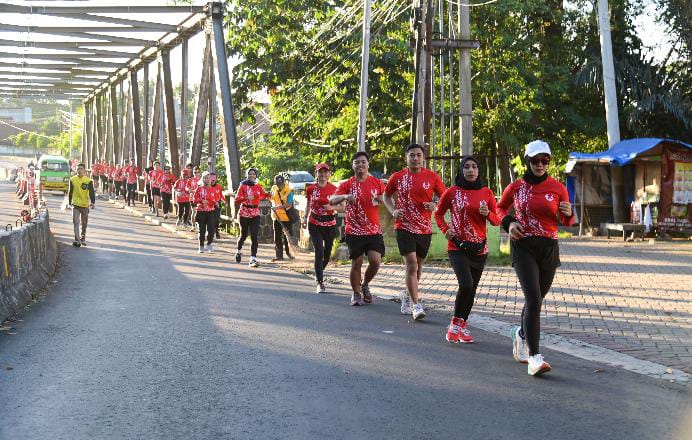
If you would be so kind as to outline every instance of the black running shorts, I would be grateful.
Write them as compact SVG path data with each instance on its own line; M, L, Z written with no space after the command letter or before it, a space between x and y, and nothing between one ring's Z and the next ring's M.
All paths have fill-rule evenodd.
M417 257L424 258L427 256L431 243L432 234L414 234L406 230L396 229L396 235L397 243L399 251L402 256L415 252Z
M378 252L383 257L385 253L385 246L382 234L375 234L373 235L345 235L345 241L349 250L349 258L353 260L372 250Z

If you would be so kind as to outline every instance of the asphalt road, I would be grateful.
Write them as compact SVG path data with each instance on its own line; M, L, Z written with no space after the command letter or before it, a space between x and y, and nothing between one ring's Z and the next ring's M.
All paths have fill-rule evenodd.
M61 244L61 267L46 296L13 323L15 335L0 332L0 439L449 439L642 439L691 438L690 389L549 351L544 354L555 370L541 379L527 376L526 367L512 361L510 339L476 330L474 345L452 345L443 341L448 317L432 314L424 322L412 324L398 313L398 304L379 301L368 307L348 307L345 291L317 296L309 278L267 265L255 270L231 262L229 254L197 255L195 243L171 235L100 202L90 219L86 248L72 248L70 214L59 210L60 197L50 196L52 228Z

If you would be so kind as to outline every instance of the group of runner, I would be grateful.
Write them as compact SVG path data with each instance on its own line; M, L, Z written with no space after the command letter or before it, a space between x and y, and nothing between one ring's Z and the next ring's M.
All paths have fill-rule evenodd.
M100 161L93 164L91 170L91 178L96 189L100 186L102 192L117 198L121 196L127 201L128 205L134 206L136 197L137 185L140 171L136 165L136 161L132 158L117 165L112 162Z

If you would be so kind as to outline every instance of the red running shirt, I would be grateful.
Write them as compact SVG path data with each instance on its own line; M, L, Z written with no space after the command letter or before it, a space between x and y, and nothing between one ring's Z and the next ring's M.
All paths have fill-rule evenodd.
M215 192L209 187L205 186L201 186L196 189L193 199L196 206L196 210L199 212L207 212L214 211L214 203L216 199Z
M433 213L424 207L424 203L432 202L434 193L440 198L446 189L440 177L435 172L424 168L418 173L413 173L407 168L393 174L386 185L385 193L390 196L397 192L396 209L403 211L402 219L395 219L395 229L405 230L414 234L432 234L431 217Z
M523 179L519 179L511 183L504 191L498 205L498 214L503 218L509 211L510 207L514 206L516 220L523 229L525 236L536 236L557 239L558 225L558 218L563 225L570 226L576 221L574 215L567 217L559 213L559 203L564 201L569 202L568 194L565 186L553 178L548 176L546 180L534 185L528 183Z
M379 210L377 202L373 203L373 199L384 194L385 186L382 181L370 175L362 182L359 182L355 176L340 184L336 191L336 195L345 195L350 194L354 196L354 201L346 204L346 224L345 233L351 235L368 235L381 234L382 230L379 220Z
M214 192L215 197L215 201L220 204L220 203L224 201L223 190L222 186L218 183L210 187Z
M117 167L113 175L114 180L120 182L124 180L125 180L125 178L124 173L125 169L121 167Z
M325 186L321 188L315 183L310 185L306 188L306 196L310 204L310 210L309 223L319 226L325 226L327 227L336 225L336 219L329 221L320 221L314 218L313 215L324 216L334 215L335 211L324 207L329 204L329 197L335 193L337 189L337 187L328 181Z
M450 210L450 222L456 238L462 241L480 243L486 240L487 234L486 218L492 225L498 226L501 222L501 218L496 212L496 201L493 193L487 186L477 190L466 190L456 186L452 186L443 193L435 213L435 220L441 231L445 233L450 229L450 225L445 220L445 213ZM490 211L487 217L480 214L480 206L484 201ZM460 250L452 241L448 241L448 250ZM485 248L478 255L484 255L488 253L487 242Z
M158 184L162 193L168 193L168 194L172 193L172 188L175 181L175 177L172 173L168 173L162 172L158 180Z
M133 184L137 183L137 179L138 177L139 171L138 167L132 165L126 168L125 167L126 180L127 184Z
M177 203L185 203L191 201L191 195L189 191L189 178L183 177L175 181L174 187L176 199Z
M160 177L163 173L163 171L161 170L152 170L150 171L149 172L150 184L151 188L160 188L160 184L159 181Z
M235 199L235 203L241 204L238 214L241 217L252 218L260 215L259 203L263 199L268 198L268 194L259 183L257 183L251 186L241 182L240 188L239 186ZM253 199L249 201L248 196L253 196Z

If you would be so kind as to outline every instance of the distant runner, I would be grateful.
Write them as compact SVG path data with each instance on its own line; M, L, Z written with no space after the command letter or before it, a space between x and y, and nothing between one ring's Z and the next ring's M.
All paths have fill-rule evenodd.
M303 228L307 227L314 249L314 265L316 288L316 293L321 294L326 292L324 281L324 270L329 263L335 236L336 217L333 208L330 204L329 199L336 191L336 186L329 182L330 169L327 163L320 163L315 166L317 182L306 187L307 204L306 213L303 224Z
M258 182L258 173L256 168L249 168L246 174L247 178L240 185L236 193L235 202L239 206L238 213L238 220L242 231L237 243L237 249L235 255L235 259L238 264L241 260L241 251L246 238L250 235L252 241L251 248L251 255L249 263L249 267L258 267L259 264L256 257L258 246L258 238L260 222L260 213L259 204L261 200L267 198L268 194Z

